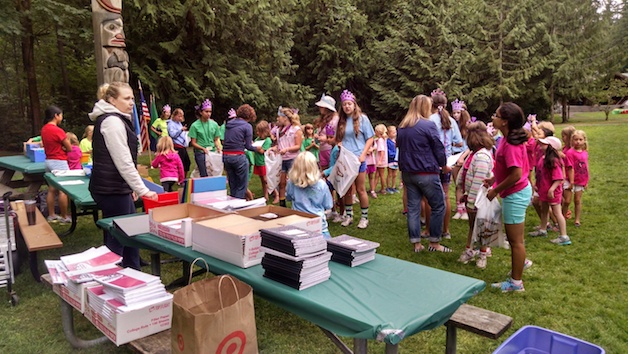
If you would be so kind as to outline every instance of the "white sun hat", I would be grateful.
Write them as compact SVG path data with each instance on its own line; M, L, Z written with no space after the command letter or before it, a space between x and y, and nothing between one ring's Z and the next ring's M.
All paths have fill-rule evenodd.
M318 102L315 103L316 106L326 108L334 112L336 112L336 110L335 106L336 102L334 98L330 96L323 94Z

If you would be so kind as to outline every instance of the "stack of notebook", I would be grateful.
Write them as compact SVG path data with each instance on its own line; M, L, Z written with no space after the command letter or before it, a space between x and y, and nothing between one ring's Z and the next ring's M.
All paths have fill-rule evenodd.
M292 226L284 226L276 228L260 229L262 249L265 253L261 263L265 271L264 276L294 288L302 290L330 279L331 273L328 266L331 255L327 250L327 242L321 233L315 233Z
M332 252L331 260L343 264L353 267L363 264L372 260L375 258L376 250L380 244L376 242L365 240L344 234L327 240L328 244L328 250Z

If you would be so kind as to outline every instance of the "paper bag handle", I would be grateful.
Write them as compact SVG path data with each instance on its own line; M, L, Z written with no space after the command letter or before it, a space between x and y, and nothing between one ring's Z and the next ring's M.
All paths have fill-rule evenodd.
M190 270L189 274L188 284L191 284L193 273L193 271L192 270L195 263L200 260L201 261L205 264L207 272L206 272L205 276L207 279L207 274L209 274L209 266L205 259L204 259L200 257L195 258L193 261L190 265Z
M224 275L222 276L221 276L219 281L218 288L220 303L220 308L222 309L224 308L221 288L222 282L225 278L229 279L235 291L237 300L239 301L236 301L238 307L238 311L242 317L242 312L240 309L240 303L239 299L240 299L239 293L236 285L231 276Z

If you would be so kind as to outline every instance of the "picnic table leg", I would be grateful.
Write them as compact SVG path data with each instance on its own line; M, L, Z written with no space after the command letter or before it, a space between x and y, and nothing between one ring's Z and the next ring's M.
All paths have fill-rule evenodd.
M37 282L41 282L41 277L38 266L38 262L37 251L32 251L34 252L29 252L29 264L32 275Z
M105 336L98 338L90 340L83 340L78 338L75 333L74 327L73 310L72 306L65 301L60 297L61 305L61 317L62 325L65 337L72 347L79 349L86 348L103 343L108 341L108 338Z
M457 330L455 326L448 325L447 327L446 325L446 354L455 354L457 350L456 344L457 338Z
M354 353L357 354L366 354L368 350L367 345L367 341L366 339L362 339L354 338Z
M354 352L343 342L333 333L319 326L318 326L323 332L336 346L344 354L353 354Z
M160 276L160 264L161 266L160 259L160 253L158 252L151 252L150 256L151 258L151 271L152 275L159 276Z
M385 353L388 354L397 354L398 352L398 344L393 345L393 344L386 343L386 348Z

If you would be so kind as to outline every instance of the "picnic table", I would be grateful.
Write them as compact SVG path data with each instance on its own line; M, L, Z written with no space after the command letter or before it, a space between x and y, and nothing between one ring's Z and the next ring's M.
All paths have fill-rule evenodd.
M319 326L344 353L351 352L335 335L354 338L354 353L366 353L366 340L377 340L386 342L386 353L396 353L400 342L411 335L443 325L462 304L485 288L485 283L480 280L378 254L374 261L352 268L333 262L328 263L332 274L329 280L310 288L300 291L263 277L263 268L259 265L244 269L147 233L129 237L113 224L115 217L98 220L98 225L109 232L124 245L150 250L159 256L159 252L174 256L188 263L199 257L207 261L209 271L215 274L230 274L247 283L254 289L255 294ZM158 258L153 258L152 263L159 262Z
M14 198L32 197L37 194L44 181L43 177L45 170L45 162L33 162L27 157L23 155L16 155L14 156L8 156L0 157L0 195L12 190ZM21 172L22 178L17 180L13 180L16 172ZM25 192L17 192L17 188L26 188Z
M64 177L56 176L52 173L48 172L44 174L44 178L49 185L62 192L68 196L71 212L71 223L70 228L58 236L67 236L74 232L76 228L78 216L87 215L92 215L95 223L98 219L98 208L89 190L89 182L90 178L87 176L78 176Z

